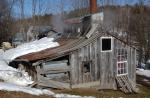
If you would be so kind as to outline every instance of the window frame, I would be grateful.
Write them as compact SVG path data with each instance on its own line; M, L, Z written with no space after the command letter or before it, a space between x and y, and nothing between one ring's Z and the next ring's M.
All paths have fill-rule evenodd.
M113 37L102 37L100 38L101 42L101 52L112 52L113 48ZM103 44L102 46L102 40L105 39L111 39L111 49L109 50L103 50L102 48Z
M128 73L128 62L126 61L120 61L118 62L117 63L117 76L127 75ZM118 68L118 64L121 63L119 64L124 63L126 63L126 66L124 68ZM118 73L118 70L120 69L125 69L126 70L126 74L125 72L123 73Z
M126 75L128 74L128 56L127 49L125 48L117 48L116 51L117 49L116 53L117 51L117 76ZM121 65L122 63L125 64L123 68L122 69L120 65L120 69L119 67L119 63ZM121 73L118 73L119 70L123 69L123 71L125 68L125 72L124 70L123 73L119 72ZM124 59L121 58L122 56L123 58Z

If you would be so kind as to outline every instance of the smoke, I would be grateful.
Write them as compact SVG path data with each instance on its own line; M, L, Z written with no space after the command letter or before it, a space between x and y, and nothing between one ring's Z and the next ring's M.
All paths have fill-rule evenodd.
M6 12L8 5L6 0L0 0L0 17L4 16L4 15Z
M54 29L58 32L63 33L63 30L65 26L64 20L64 16L63 18L62 14L56 14L58 15L53 15L52 18L52 24Z

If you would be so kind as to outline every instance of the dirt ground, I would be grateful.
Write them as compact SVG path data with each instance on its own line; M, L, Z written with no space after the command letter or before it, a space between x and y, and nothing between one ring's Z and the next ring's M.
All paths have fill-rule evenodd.
M62 93L71 94L85 96L95 96L97 98L150 98L150 88L140 85L138 85L139 91L139 93L135 94L125 94L119 91L107 90L102 90L98 91L94 89L81 89L65 90L52 90L56 93ZM0 98L54 98L50 96L36 96L20 92L14 92L0 91Z
M53 97L42 95L44 96L37 96L24 93L20 92L12 92L4 91L0 91L0 98L53 98Z
M80 89L66 90L55 91L55 92L60 93L64 93L76 95L87 96L95 96L97 98L150 98L150 89L149 87L141 86L143 85L138 85L138 88L139 90L137 94L126 94L120 91L108 90L100 90L100 91L93 89Z

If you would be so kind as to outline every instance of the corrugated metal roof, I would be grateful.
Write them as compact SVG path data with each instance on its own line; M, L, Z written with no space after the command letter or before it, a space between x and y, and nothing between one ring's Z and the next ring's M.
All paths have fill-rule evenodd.
M43 59L47 59L47 58L51 59L61 55L67 54L69 52L65 50L68 50L80 43L84 40L86 40L84 38L80 38L78 39L59 39L58 44L59 42L60 46L53 48L43 50L39 52L36 52L24 55L20 57L16 58L17 59L27 59L29 61L34 61Z
M20 57L16 58L17 59L22 59L30 61L33 61L45 59L54 59L61 56L66 55L72 51L73 51L82 47L94 41L95 40L97 40L95 39L99 37L104 33L98 33L93 36L87 39L88 38L83 37L77 38L79 39L60 39L57 41L60 45L60 46L53 48L42 50L44 51L36 52L24 55Z

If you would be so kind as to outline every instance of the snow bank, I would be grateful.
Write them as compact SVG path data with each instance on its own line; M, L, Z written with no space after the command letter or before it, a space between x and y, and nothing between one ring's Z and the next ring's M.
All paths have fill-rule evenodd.
M150 70L138 69L136 70L136 74L148 77L150 78Z
M26 54L40 51L45 49L55 47L60 45L56 42L52 42L55 40L52 38L45 38L47 37L43 38L42 39L27 43L21 45L15 48L11 49L8 50L4 52L3 50L0 50L0 79L4 80L5 82L12 83L24 86L26 86L33 83L33 81L31 81L31 79L28 74L24 71L20 71L16 69L9 66L8 65L9 62L18 57Z
M0 90L13 91L19 91L27 93L34 95L45 95L43 94L49 95L53 95L54 93L48 90L42 90L33 88L20 86L12 84L6 83L0 83Z
M30 80L28 77L30 76L24 76L24 74L22 72L9 70L0 70L0 79L4 80L6 82L15 84L23 86L28 86L28 85L33 83L33 82L30 77Z
M12 83L19 85L26 86L33 83L33 81L31 81L31 79L28 74L24 71L20 71L12 67L8 66L8 63L14 59L18 57L26 54L40 51L45 49L55 47L60 45L56 42L52 42L55 40L52 38L45 38L47 37L43 38L42 39L27 43L21 45L15 48L11 49L8 50L4 52L1 48L0 53L0 79L4 80L5 82Z
M23 55L31 53L36 52L49 48L51 48L59 46L60 45L56 42L52 42L54 41L54 38L50 38L44 37L46 38L43 38L39 40L35 40L35 41L23 44L15 48L7 50L7 51L3 53L3 59L4 59L8 62L9 62L18 57Z
M8 65L5 61L0 59L0 71L7 70L17 71L18 70L14 68L9 66Z
M19 85L26 86L33 83L33 81L31 81L31 79L28 74L28 73L24 71L20 71L10 66L8 66L7 62L2 58L2 54L4 53L1 49L0 51L0 79L6 81L4 82L13 83Z
M16 69L10 66L8 66L8 65L4 60L0 60L0 79L4 80L5 82L12 83L24 86L26 86L33 83L33 81L31 81L31 79L28 74L27 72L23 71L19 71Z
M63 94L55 94L54 97L57 98L94 98L96 97L88 96L81 96L75 95Z

